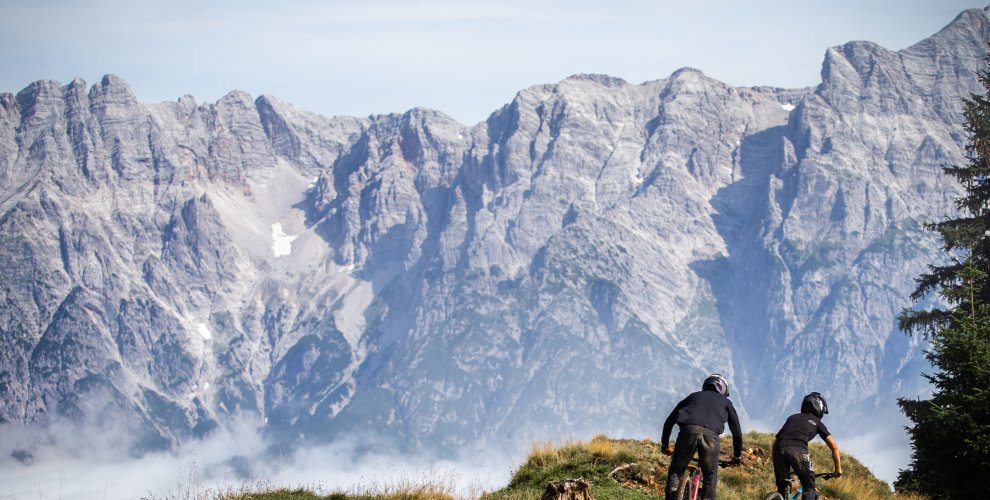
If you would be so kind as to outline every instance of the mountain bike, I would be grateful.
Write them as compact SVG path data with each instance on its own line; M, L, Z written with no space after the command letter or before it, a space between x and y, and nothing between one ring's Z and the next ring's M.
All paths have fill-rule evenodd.
M775 491L770 493L763 497L763 500L800 500L803 493L803 487L797 477L793 473L789 481L790 483L789 489L793 490L794 485L798 484L796 491L793 491L786 497ZM820 473L813 475L817 478L830 479L838 477L835 473L830 472L828 473Z
M696 500L700 497L698 494L701 488L703 475L700 467L698 458L693 458L680 480L676 500ZM732 461L719 460L718 467L726 467L736 465Z

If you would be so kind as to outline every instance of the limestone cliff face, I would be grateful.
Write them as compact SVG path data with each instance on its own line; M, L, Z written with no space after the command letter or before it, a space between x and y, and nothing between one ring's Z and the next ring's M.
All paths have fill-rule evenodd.
M483 123L468 127L430 109L363 118L316 116L272 97L233 92L215 103L138 103L126 83L110 75L94 86L41 81L0 102L0 422L41 423L54 418L125 424L138 438L134 451L169 447L245 417L281 440L320 441L369 429L414 447L603 432L643 435L656 432L662 413L713 370L729 375L737 407L752 420L772 420L789 413L800 396L814 389L828 394L839 419L854 419L892 405L894 396L917 394L924 359L917 341L896 331L895 319L924 266L940 259L937 242L920 224L952 212L957 188L940 167L962 161L961 99L979 90L977 77L990 36L987 12L971 9L935 36L897 53L863 41L828 49L817 89L733 88L688 67L660 80L634 85L608 76L584 75L524 90Z

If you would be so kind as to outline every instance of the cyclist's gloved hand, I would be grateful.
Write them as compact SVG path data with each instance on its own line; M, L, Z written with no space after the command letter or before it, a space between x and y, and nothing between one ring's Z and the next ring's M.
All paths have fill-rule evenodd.
M665 445L663 446L662 447L662 452L663 454L668 456L672 455L673 451L673 448L669 445Z

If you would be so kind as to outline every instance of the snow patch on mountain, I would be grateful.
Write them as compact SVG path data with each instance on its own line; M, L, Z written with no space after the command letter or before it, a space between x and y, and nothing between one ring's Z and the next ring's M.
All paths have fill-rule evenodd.
M208 341L212 339L213 335L211 331L208 326L204 323L200 322L197 327L197 331L204 340Z
M279 257L291 255L292 251L292 242L299 236L293 235L287 235L284 231L281 223L277 222L271 225L272 230L271 234L272 240L272 250L275 257Z

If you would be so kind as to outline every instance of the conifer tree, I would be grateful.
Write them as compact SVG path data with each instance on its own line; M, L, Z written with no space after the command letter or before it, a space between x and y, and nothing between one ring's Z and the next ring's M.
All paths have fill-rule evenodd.
M968 134L965 165L945 167L944 171L955 178L963 187L963 194L956 199L957 217L925 225L926 229L938 232L950 257L947 265L933 265L917 279L918 285L910 297L916 301L937 292L945 306L922 310L905 310L899 318L899 328L909 333L921 332L931 343L926 355L936 371L924 376L933 384L933 395L927 400L900 399L899 406L913 424L908 428L913 450L910 466L901 471L895 484L899 490L915 491L934 498L983 498L989 490L984 477L990 470L990 135L990 70L984 69L978 74L985 93L973 94L964 101L965 130ZM990 69L989 54L985 62Z

